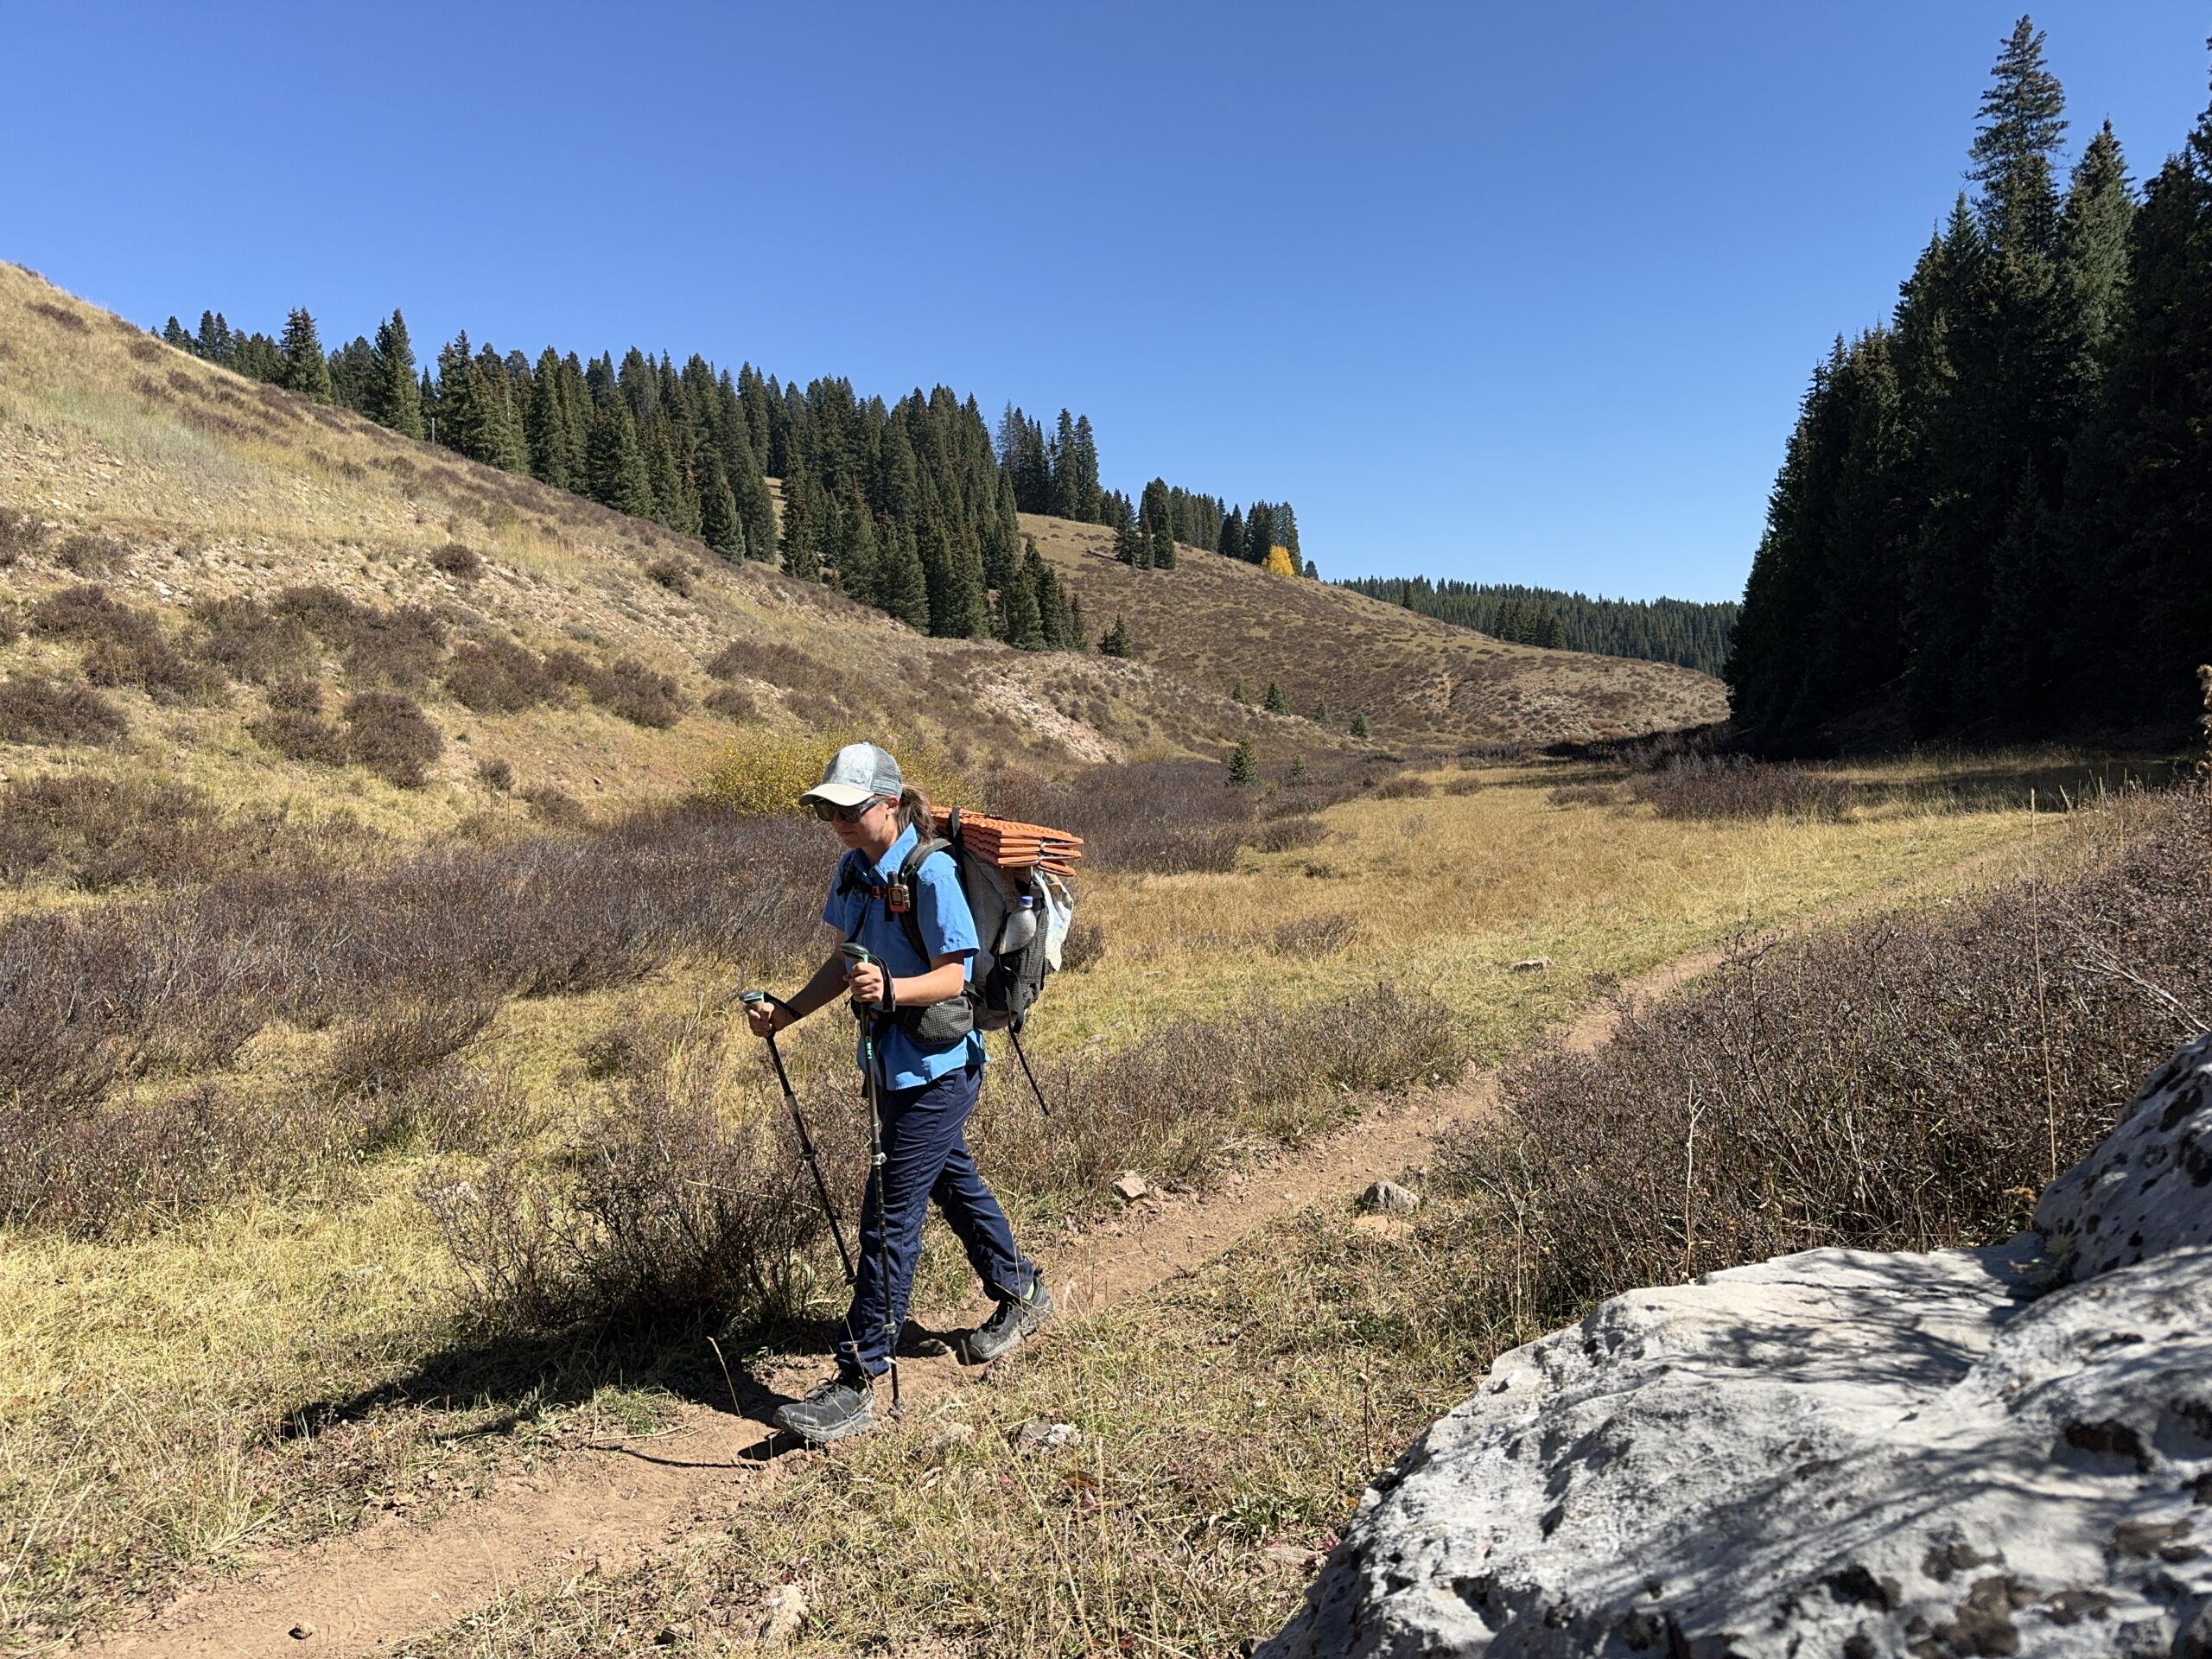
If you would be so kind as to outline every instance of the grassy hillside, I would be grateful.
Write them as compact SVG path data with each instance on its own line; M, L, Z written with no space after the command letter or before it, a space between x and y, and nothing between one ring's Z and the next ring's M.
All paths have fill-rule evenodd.
M320 729L328 748L346 701L366 690L411 697L442 743L412 789L350 765L340 790L350 811L373 824L438 829L474 814L522 815L526 797L608 804L681 790L739 728L882 730L941 741L952 757L1012 758L1046 772L1103 758L1222 752L1246 734L1268 755L1351 743L1343 731L1236 705L1225 692L1279 677L1300 709L1366 707L1377 744L1586 737L1713 716L1719 690L1701 677L1484 641L1352 597L1196 557L1177 576L1142 576L1087 556L1093 530L1046 518L1029 523L1050 556L1075 573L1096 631L1124 613L1140 643L1136 660L1014 652L988 642L929 640L825 588L719 558L696 543L201 362L11 266L0 265L0 508L13 515L0 538L0 679L50 698L88 674L112 715L92 741L0 743L0 770L87 769L167 777L264 805L334 793L313 733L287 751L266 740L285 681L305 677L330 693ZM559 659L552 688L456 690L454 670L471 645ZM213 633L260 665L165 677L99 640L118 627L190 664L219 654ZM131 613L73 629L49 613L54 597L89 583ZM369 661L358 637L404 625L434 636L412 664ZM321 626L301 588L327 589L354 608ZM211 620L211 607L244 599L297 613L274 621L250 606ZM608 673L652 691L644 710Z
M1113 560L1110 531L1063 520L1025 517L1024 528L1082 599L1087 618L1102 629L1119 615L1128 626L1136 659L1207 690L1224 695L1240 683L1255 704L1270 682L1279 684L1294 712L1303 718L1325 703L1338 732L1360 710L1376 735L1391 741L1451 744L1487 741L1543 744L1588 735L1616 736L1718 721L1726 715L1724 689L1710 677L1678 666L1509 644L1332 586L1268 575L1255 566L1185 548L1173 572L1135 569Z

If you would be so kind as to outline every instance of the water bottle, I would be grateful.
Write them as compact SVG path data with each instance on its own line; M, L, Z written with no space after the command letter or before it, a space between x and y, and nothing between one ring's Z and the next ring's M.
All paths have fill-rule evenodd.
M1038 918L1033 895L1024 894L1019 899L1018 907L1008 912L1003 924L996 954L1001 957L1018 956L1035 938L1038 929Z

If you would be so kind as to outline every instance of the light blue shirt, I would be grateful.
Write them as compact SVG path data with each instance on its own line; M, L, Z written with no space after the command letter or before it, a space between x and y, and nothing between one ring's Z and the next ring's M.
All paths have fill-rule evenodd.
M963 958L963 980L972 977L973 961L981 946L976 927L951 857L941 852L925 860L914 876L912 895L913 915L928 956L918 956L901 918L890 912L887 903L861 890L838 892L848 866L860 866L863 882L888 887L897 880L900 866L920 839L916 829L909 825L893 843L880 863L870 864L861 851L848 852L840 861L822 918L842 938L864 945L893 977L911 977L929 972L934 957L957 955ZM878 1043L888 1090L918 1088L942 1076L983 1062L982 1035L973 1033L938 1048L924 1048L893 1020L878 1023Z

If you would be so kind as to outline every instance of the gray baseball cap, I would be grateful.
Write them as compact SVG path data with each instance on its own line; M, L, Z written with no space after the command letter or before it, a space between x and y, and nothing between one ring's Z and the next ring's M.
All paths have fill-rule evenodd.
M817 799L842 807L855 807L879 797L896 800L903 791L903 779L897 762L888 752L872 743L861 742L845 746L832 758L821 783L800 796L801 804Z

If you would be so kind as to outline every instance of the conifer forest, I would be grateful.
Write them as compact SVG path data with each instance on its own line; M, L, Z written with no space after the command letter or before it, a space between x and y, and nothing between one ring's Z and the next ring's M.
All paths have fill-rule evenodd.
M1454 580L1363 577L1338 584L1378 600L1508 641L1633 658L1669 662L1718 676L1726 663L1738 607L1733 601L1700 602L1663 598L1648 601L1610 599L1524 585L1471 583Z
M1769 747L1805 748L1940 736L1986 741L2048 736L2168 736L2184 728L2198 704L2195 668L2212 653L2212 111L2139 188L2109 123L2091 132L2069 165L2064 92L2045 60L2045 37L2023 18L1996 63L1969 153L1968 183L1917 258L1889 321L1838 343L1815 372L1772 492L1726 673L1736 720Z

